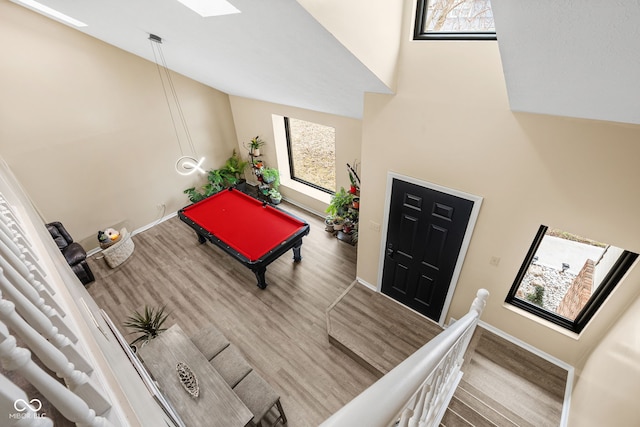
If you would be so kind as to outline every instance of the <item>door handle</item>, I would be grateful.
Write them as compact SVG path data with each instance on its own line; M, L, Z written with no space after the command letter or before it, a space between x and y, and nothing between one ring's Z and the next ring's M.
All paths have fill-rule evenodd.
M386 250L386 255L391 258L393 258L394 250L392 244L389 244Z

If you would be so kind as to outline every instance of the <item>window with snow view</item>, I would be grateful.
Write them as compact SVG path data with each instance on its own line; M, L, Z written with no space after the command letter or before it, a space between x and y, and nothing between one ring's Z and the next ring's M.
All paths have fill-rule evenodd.
M539 230L509 293L506 302L577 333L581 332L600 306L636 260L638 255L618 247L574 234L542 225Z

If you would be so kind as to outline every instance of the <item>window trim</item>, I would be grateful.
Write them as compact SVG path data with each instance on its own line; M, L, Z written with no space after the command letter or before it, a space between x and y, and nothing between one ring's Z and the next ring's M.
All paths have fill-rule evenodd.
M290 179L323 192L333 195L335 194L335 191L328 189L300 178L296 177L293 159L291 143L290 131L289 116L283 116L284 120L287 154L289 166Z
M428 3L429 0L417 0L416 14L413 38L415 40L497 40L496 32L461 32L457 33L451 32L431 32L423 31L424 25L426 18Z
M539 229L511 288L505 300L509 304L552 323L578 334L583 330L621 280L638 258L638 254L625 250L603 279L600 285L580 312L574 321L543 309L532 303L516 298L517 291L548 229L546 225L541 225Z

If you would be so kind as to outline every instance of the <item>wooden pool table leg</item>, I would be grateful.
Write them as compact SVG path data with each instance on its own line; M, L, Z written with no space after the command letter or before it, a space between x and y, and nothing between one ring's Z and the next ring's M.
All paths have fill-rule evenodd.
M262 269L258 269L254 270L254 272L258 282L257 285L260 289L264 289L268 286L267 285L265 278L266 268L260 268Z
M302 240L301 238L300 240L298 243L297 242L293 248L294 255L293 260L294 258L294 262L298 262L302 260L301 252Z

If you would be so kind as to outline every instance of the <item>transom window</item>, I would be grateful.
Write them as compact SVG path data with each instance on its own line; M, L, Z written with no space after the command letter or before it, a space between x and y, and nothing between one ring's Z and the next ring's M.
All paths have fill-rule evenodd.
M336 192L335 155L335 128L294 118L284 117L287 147L291 179L328 193Z
M620 248L542 225L537 234L514 283L507 297L506 302L570 330L579 334L598 309L636 260L639 255Z
M466 40L496 40L496 35L492 9L490 0L418 0L414 33L414 40L437 39Z

